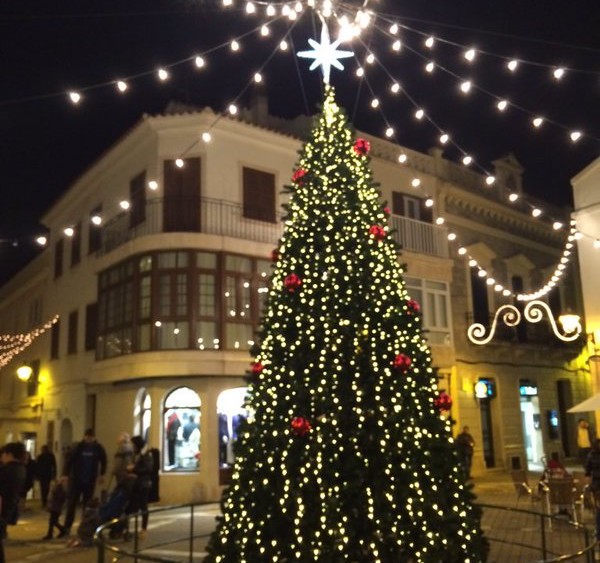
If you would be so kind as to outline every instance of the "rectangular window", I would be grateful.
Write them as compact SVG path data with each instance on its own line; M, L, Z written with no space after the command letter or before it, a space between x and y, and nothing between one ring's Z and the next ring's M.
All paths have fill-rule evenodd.
M133 228L145 221L146 217L146 172L144 171L130 181L130 191L129 200L131 205L129 218L130 224L130 228Z
M85 333L85 351L94 350L96 347L97 330L98 320L98 303L93 303L86 306Z
M55 243L54 264L54 278L58 278L62 276L63 270L64 240L62 238Z
M245 218L274 223L276 221L275 202L275 175L250 168L243 167L243 214Z
M71 266L77 265L81 260L81 223L78 223L74 228L74 233L71 239Z
M432 209L426 205L426 200L422 198L411 196L401 192L392 192L392 214L402 216L411 219L431 223L433 222L433 216Z
M422 313L423 328L427 333L427 338L430 344L443 345L449 345L451 342L450 309L450 294L447 282L442 282L409 277L405 277L406 289L411 299L415 300L420 304Z
M60 320L57 320L55 324L52 325L51 332L51 338L50 359L58 359L59 355L60 337Z
M69 314L68 327L68 354L75 354L77 351L78 322L78 311L73 311Z
M101 225L101 220L102 206L100 204L90 212L90 220L88 226L88 255L97 252L101 247L102 232Z

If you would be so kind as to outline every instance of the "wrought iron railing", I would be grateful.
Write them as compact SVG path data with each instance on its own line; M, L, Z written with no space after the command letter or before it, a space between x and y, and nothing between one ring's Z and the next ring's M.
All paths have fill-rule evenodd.
M487 504L477 504L482 510L482 526L490 547L488 561L494 562L551 563L566 562L593 563L595 543L594 536L586 526L542 512ZM141 539L140 529L141 515L135 514L128 517L132 540L126 543L109 538L111 528L121 524L119 520L113 520L102 525L96 530L97 563L103 563L119 559L165 563L191 563L204 560L207 540L214 529L216 512L203 513L204 509L218 505L196 504L188 504L151 509L150 522L172 520L170 527L165 524L161 534L157 532L158 528L151 530L148 537Z
M102 227L101 255L109 252L131 240L144 236L166 232L198 232L274 244L281 236L283 228L280 214L276 222L262 221L245 217L242 204L209 198L203 198L192 200L179 200L155 198L146 202L144 213L131 214L127 212L120 213ZM449 256L446 228L396 215L391 215L390 223L394 239L403 250L445 258Z

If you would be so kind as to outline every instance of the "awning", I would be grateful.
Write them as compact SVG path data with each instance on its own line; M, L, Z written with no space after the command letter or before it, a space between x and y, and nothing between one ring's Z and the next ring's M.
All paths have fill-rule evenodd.
M600 393L598 393L576 405L575 405L566 411L569 413L588 412L593 411L600 410Z

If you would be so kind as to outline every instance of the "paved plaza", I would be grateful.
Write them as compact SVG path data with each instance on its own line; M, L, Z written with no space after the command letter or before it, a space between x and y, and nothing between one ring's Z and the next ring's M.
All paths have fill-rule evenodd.
M98 560L97 548L68 548L66 540L41 541L47 530L47 513L40 508L38 501L32 500L17 526L9 527L9 538L6 544L7 563L31 563L35 562L66 563L92 563ZM540 538L540 519L518 512L495 511L485 508L482 524L486 534L501 541L494 541L489 563L528 563L540 560L539 552L530 550L524 545L538 542ZM162 511L151 515L148 532L139 545L148 555L181 561L189 561L189 550L190 509L179 509L175 511ZM502 471L489 471L486 476L476 479L474 489L479 503L506 507L517 508L517 497L509 475ZM215 526L215 518L220 511L217 503L195 508L194 514L194 529L196 535L205 536L196 539L193 545L193 562L201 562L205 555L206 539ZM574 535L564 519L553 522L551 529L545 528L545 539L549 548L570 553L582 544L583 534ZM532 504L526 497L518 503L518 509L539 510L539 503ZM594 517L590 511L584 511L584 523L592 530ZM134 547L133 541L115 540L115 545L127 550ZM113 562L113 554L107 552L105 562ZM582 563L589 560L581 557L574 560ZM122 561L133 560L125 557ZM530 480L535 483L535 476Z

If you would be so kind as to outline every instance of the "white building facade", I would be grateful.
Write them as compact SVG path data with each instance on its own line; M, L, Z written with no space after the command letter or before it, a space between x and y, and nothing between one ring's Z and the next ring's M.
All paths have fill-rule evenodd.
M285 122L267 115L264 100L245 112L240 119L216 116L213 112L173 106L162 115L145 117L83 174L42 219L49 232L49 245L35 260L0 289L0 330L5 334L25 333L58 313L58 323L0 371L0 439L25 439L33 451L48 442L57 453L82 437L85 428L92 426L111 457L119 431L140 434L160 452L160 497L167 502L217 500L230 474L238 425L245 415L243 400L250 355L268 286L272 254L281 233L282 186L291 178L307 119ZM450 414L459 428L468 424L476 440L474 475L490 469L537 463L547 454L574 455L574 418L565 411L590 393L590 370L579 361L582 342L566 345L554 339L545 326L507 328L486 346L476 346L466 338L467 327L474 320L488 326L495 309L513 299L496 292L457 251L460 245L499 283L517 293L537 290L559 261L565 236L485 185L484 177L444 159L439 149L426 155L402 148L407 163L398 162L399 147L371 137L372 165L384 199L389 204L394 235L403 249L399 260L406 264L406 281L410 295L422 304L424 324L442 387L455 399ZM577 268L570 268L560 288L546 298L557 315L565 307L581 311L581 294ZM521 168L512 156L495 162L498 184L521 193ZM25 361L35 369L29 383L16 379L15 368ZM489 385L489 396L476 399L474 390L480 381ZM211 128L211 142L201 142L201 133Z

